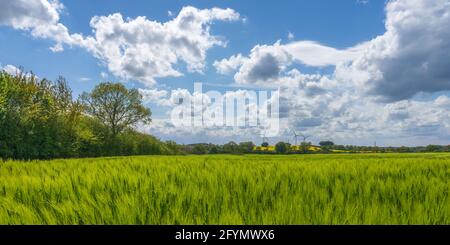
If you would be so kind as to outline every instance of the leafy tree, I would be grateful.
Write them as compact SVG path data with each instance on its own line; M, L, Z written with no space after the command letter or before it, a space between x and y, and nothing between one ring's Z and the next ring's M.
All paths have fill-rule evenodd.
M132 126L140 122L147 123L151 122L151 111L142 105L142 97L137 89L127 89L123 84L117 83L102 83L97 85L91 93L83 93L81 99L87 113L96 118L105 125L109 127L113 138L114 138L120 133L128 127Z
M165 144L170 154L180 154L181 152L179 145L174 141L166 141Z
M192 153L195 154L201 155L206 154L208 153L208 149L204 146L206 145L200 144L196 144L193 148Z
M309 149L312 144L310 143L312 142L302 142L300 146L301 151L306 154L307 153L309 152Z
M61 77L55 83L45 79L39 80L32 74L20 72L14 76L1 71L0 76L0 99L2 102L0 108L0 154L2 158L19 158L24 159L66 157L75 155L76 127L78 121L81 116L81 108L77 103L73 101L71 96L72 92L69 88L65 80Z
M275 145L275 149L278 154L286 154L289 150L289 145L287 143L283 142L279 142Z
M248 153L254 152L253 151L253 147L254 149L255 145L253 142L249 141L250 142L241 142L239 145L241 152Z
M212 148L210 148L208 153L211 154L216 154L220 153L220 150L218 146L214 145L212 146L210 147Z
M223 145L223 149L224 153L238 154L242 153L242 152L238 144L233 141L231 141L228 143Z
M426 148L426 152L436 152L440 151L442 147L437 145L428 145Z
M410 148L405 146L402 146L398 148L397 151L400 152L404 153L407 152L412 152Z
M319 145L323 147L329 147L334 146L334 142L330 141L323 141L319 142Z

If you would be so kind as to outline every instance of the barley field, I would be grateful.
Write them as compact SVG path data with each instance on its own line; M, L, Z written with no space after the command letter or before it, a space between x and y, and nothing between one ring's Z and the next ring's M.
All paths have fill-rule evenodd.
M288 156L254 155L239 156L225 155L191 156L148 156L20 162L16 161L0 162L0 224L450 224L450 154L357 154L353 155L292 155Z

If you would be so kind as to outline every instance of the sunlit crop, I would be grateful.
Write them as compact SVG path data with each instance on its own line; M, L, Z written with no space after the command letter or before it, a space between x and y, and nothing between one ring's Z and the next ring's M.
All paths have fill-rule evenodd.
M0 224L7 224L450 224L450 154L356 154L352 155L258 155L236 156L221 155L211 156L152 156L22 162L14 161L0 162Z

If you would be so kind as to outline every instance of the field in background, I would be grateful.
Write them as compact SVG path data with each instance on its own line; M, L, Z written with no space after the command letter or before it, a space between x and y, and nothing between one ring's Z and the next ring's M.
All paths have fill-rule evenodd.
M12 161L0 162L0 224L450 224L450 154L357 154L353 155L253 155L241 156L219 155L197 156L153 156L21 162Z

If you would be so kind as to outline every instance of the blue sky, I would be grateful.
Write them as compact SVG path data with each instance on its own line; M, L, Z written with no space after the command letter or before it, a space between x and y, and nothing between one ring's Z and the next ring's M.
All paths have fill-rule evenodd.
M371 144L375 140L385 145L403 145L435 143L443 144L450 143L450 126L442 121L448 119L449 106L450 70L449 58L450 42L446 40L450 31L447 13L450 7L449 0L438 0L434 4L423 0L363 1L357 0L335 1L328 0L302 1L111 1L19 0L14 2L0 0L0 44L0 67L6 70L12 67L23 67L41 77L54 79L61 75L67 78L76 95L90 90L101 81L123 82L129 87L139 88L147 95L146 102L154 114L154 124L141 129L164 139L171 139L186 143L209 141L219 143L231 140L250 140L259 141L260 135L251 129L239 130L174 129L169 122L167 112L171 109L170 98L177 91L192 93L194 82L205 82L205 90L213 89L221 91L255 88L263 90L275 85L288 91L281 96L286 102L280 107L287 112L282 124L282 133L271 141L288 140L291 128L313 135L313 141L331 139L343 144ZM274 69L275 74L256 74L261 69ZM184 24L193 29L192 34L183 32ZM108 33L112 36L96 36L93 31ZM184 22L183 15L192 18L193 22ZM162 45L155 45L156 40L165 40Z

